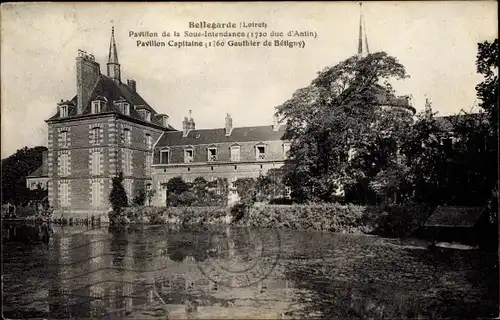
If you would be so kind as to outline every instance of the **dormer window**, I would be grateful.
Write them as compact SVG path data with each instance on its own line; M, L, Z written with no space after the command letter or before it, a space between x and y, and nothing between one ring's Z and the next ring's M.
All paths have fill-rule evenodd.
M210 147L206 150L208 150L208 162L210 162L217 161L218 157L217 156L217 147Z
M61 119L63 117L67 117L68 115L68 107L67 105L63 105L61 106L60 107L60 115Z
M145 113L145 120L149 122L151 122L151 112L146 110Z
M184 161L185 163L189 163L193 162L194 158L194 152L193 148L187 148L185 149L184 150Z
M256 146L256 159L258 160L262 160L266 159L266 146L263 144Z
M169 162L169 149L163 149L165 150L160 150L160 163L163 164L168 164Z
M122 110L123 114L128 115L130 115L130 104L126 102L122 103Z
M284 143L283 145L283 149L284 159L289 159L290 157L290 143Z
M168 127L168 121L169 117L165 115L163 116L162 117L162 121L163 127Z
M101 112L102 102L103 101L97 100L93 101L92 102L92 114L96 114Z

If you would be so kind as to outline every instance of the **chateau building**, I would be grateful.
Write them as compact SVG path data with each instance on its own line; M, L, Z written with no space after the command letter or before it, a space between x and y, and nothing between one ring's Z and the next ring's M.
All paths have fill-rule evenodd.
M227 113L224 128L206 129L197 129L191 114L184 119L182 131L174 129L169 123L169 115L157 113L139 94L136 81L130 79L123 83L114 33L112 28L106 74L101 73L100 65L91 54L79 51L76 61L76 94L72 99L58 102L55 114L46 121L48 128L48 150L41 168L31 174L27 180L28 188L40 184L48 188L49 203L59 215L99 215L108 212L111 207L108 200L113 178L121 171L124 176L124 186L130 201L135 196L138 189L156 190L152 205L161 206L166 205L166 181L179 176L189 182L200 176L209 181L219 178L227 178L230 187L229 202L238 200L233 184L238 178L253 177L267 174L270 169L281 169L288 159L291 142L282 138L286 128L275 118L272 124L249 127L234 127L231 116ZM397 97L382 89L376 103L381 107L398 107L415 114L409 97ZM362 56L368 53L368 42L364 33L364 23L361 15L358 54Z
M130 199L134 196L134 191L151 183L152 179L151 171L153 146L163 132L174 130L169 124L167 115L158 113L140 96L135 80L127 80L125 84L121 78L121 67L119 63L113 28L110 43L106 75L101 73L100 66L92 55L79 50L76 60L76 94L72 99L59 102L55 114L47 120L48 130L47 174L49 202L56 212L62 214L83 215L106 213L109 209L108 195L111 189L112 179L118 172L123 172L125 189Z

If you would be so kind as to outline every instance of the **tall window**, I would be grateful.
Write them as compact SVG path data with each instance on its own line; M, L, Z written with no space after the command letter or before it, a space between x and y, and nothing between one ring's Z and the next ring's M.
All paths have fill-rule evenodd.
M91 110L93 114L96 114L101 112L101 101L99 100L94 100L96 101L92 101L92 106Z
M152 148L152 138L150 134L146 134L146 146L148 150L151 150Z
M124 144L129 145L131 144L131 133L129 128L124 128L123 130L122 137L122 141Z
M189 148L184 150L184 161L185 163L189 163L193 162L194 158L194 150L191 148Z
M151 176L152 162L152 158L151 154L147 154L146 156L145 171L147 176Z
M284 157L285 159L289 159L290 155L289 152L290 154L290 143L284 143L283 145L283 149Z
M93 206L97 206L101 205L101 199L102 201L101 192L101 184L98 182L93 182L92 185L92 204Z
M91 144L92 144L96 145L100 143L100 128L98 127L96 127L92 129L91 134Z
M160 153L160 163L163 164L168 164L169 162L169 151L167 150L161 150Z
M67 105L63 105L61 106L60 107L60 117L67 117L68 115L68 107Z
M126 175L130 175L132 174L131 170L132 171L131 167L132 157L131 150L124 150L124 172Z
M68 166L69 164L69 158L68 154L61 154L60 157L60 175L63 176L67 176L69 172Z
M266 146L264 145L260 145L256 146L256 159L258 160L262 160L266 158Z
M67 183L61 183L60 188L60 198L61 204L60 202L61 207L68 207L69 205L69 187Z
M60 135L61 143L61 147L65 148L66 147L68 146L68 132L66 131L61 131Z
M122 105L123 113L126 115L130 115L130 104L125 102Z
M132 195L132 191L133 183L131 179L126 179L124 183L124 188L127 195L128 201L130 203L131 203L133 194Z
M231 161L240 161L240 147L238 146L234 146L230 148Z
M212 148L208 148L208 162L217 161L217 148L215 147L210 147Z
M100 152L93 152L92 155L92 168L91 166L92 175L99 175L100 173Z

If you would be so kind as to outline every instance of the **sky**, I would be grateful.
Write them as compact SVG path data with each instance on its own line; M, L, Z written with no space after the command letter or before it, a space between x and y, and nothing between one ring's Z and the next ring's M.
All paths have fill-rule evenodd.
M356 53L360 8L357 2L200 3L44 3L2 4L1 30L1 154L3 159L24 146L47 145L47 124L43 121L55 114L57 101L73 98L76 92L75 60L78 48L93 54L105 74L111 29L114 24L122 79L136 79L138 92L159 113L168 113L172 125L179 129L184 116L191 110L197 129L223 127L226 113L231 113L234 126L271 125L275 107L289 99L296 90L309 85L319 71L342 61ZM423 110L426 96L432 101L433 109L443 115L458 113L461 109L470 110L476 99L475 85L482 80L475 67L477 43L497 38L497 1L441 1L435 2L389 1L363 3L363 12L370 52L383 51L397 58L405 66L410 78L393 85L399 95L412 94L415 109ZM290 40L305 40L305 48L271 47L215 47L210 48L136 47L137 38L129 37L129 31L172 32L201 31L189 28L189 22L266 22L267 29L232 29L228 31L266 31L269 37L271 32L306 31L316 32L317 38L282 38ZM182 37L166 40L191 40Z

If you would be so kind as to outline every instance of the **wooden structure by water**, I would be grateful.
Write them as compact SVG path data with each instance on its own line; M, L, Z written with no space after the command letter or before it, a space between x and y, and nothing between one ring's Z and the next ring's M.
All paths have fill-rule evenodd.
M452 242L459 242L464 244L473 245L480 244L483 240L483 235L489 228L487 212L486 207L471 207L449 206L438 206L433 213L428 219L424 225L426 235L431 238L433 242L441 241Z

